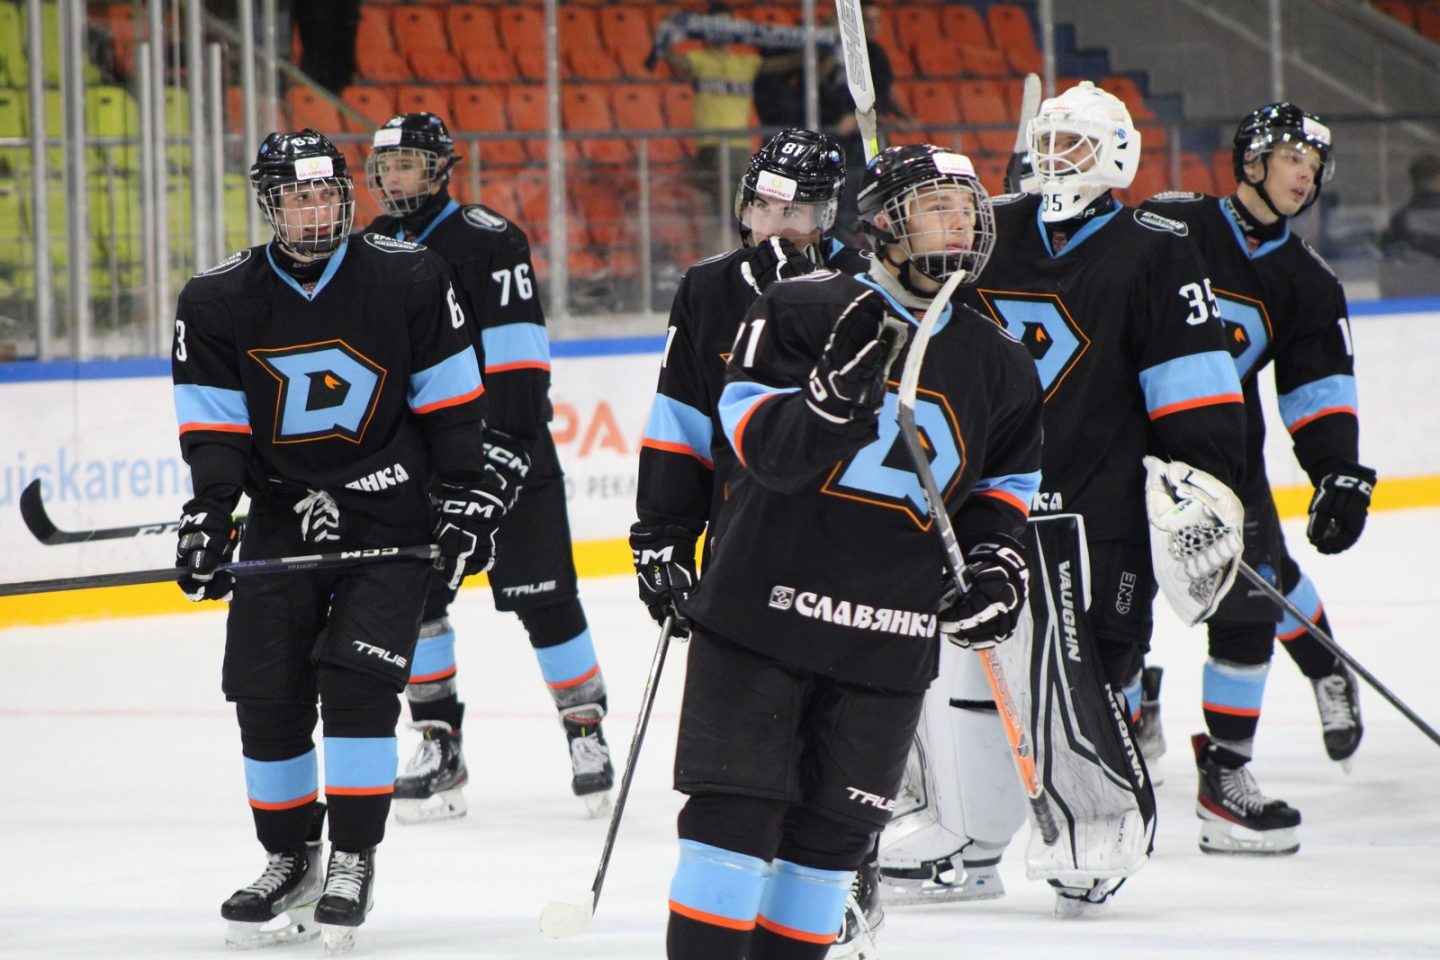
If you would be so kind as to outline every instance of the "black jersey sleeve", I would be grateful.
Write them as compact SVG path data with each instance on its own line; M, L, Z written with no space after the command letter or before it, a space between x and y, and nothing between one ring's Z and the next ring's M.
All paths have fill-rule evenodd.
M711 512L714 471L712 451L714 410L702 367L705 358L697 341L690 301L696 288L687 272L673 301L654 399L641 443L637 483L637 517L646 524L680 526L698 535L704 529Z
M726 438L742 464L760 484L783 493L796 491L837 462L878 437L874 420L835 424L811 412L801 388L820 356L840 310L820 296L807 296L832 274L822 274L775 285L752 306L736 340L727 368L718 413Z
M235 505L244 487L253 436L248 402L237 366L237 351L229 315L220 299L194 296L195 285L205 284L205 278L194 278L182 292L178 302L171 356L174 401L183 460L190 466L195 495Z
M431 463L438 476L455 479L479 478L483 465L482 434L485 388L469 330L469 322L445 263L435 254L425 250L423 259L417 258L417 274L407 301L411 365L407 402L412 412L419 417Z
M1232 488L1239 482L1244 470L1244 400L1234 362L1225 348L1220 315L1201 256L1193 243L1180 237L1162 235L1150 248L1149 269L1138 273L1139 287L1132 291L1132 344L1139 357L1140 380L1157 453L1182 461L1211 473Z
M1299 292L1296 334L1278 350L1274 359L1274 376L1282 418L1293 439L1296 459L1314 482L1326 472L1326 461L1358 462L1358 407L1353 365L1353 349L1346 301L1341 285L1326 268L1322 277Z

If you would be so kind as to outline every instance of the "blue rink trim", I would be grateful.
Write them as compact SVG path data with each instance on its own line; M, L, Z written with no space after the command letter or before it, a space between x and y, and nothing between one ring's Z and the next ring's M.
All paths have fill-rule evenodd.
M1290 392L1277 397L1278 407L1287 428L1292 430L1300 423L1326 411L1335 412L1345 411L1358 415L1358 401L1355 380L1352 375L1338 374L1310 382Z
M313 796L318 792L318 768L316 751L313 749L297 757L280 761L262 761L245 757L244 762L247 796L254 803L284 807L299 800Z
M704 463L710 463L713 428L711 418L694 407L666 395L656 393L644 432L644 439L667 445L682 446Z
M551 358L550 345L544 328L538 324L525 322L505 324L483 330L481 335L487 369L522 364L549 367Z
M176 384L173 389L177 421L182 427L188 424L217 425L222 424L249 427L248 401L243 391L190 384Z
M695 841L681 839L679 861L669 889L669 899L673 907L677 905L689 911L746 925L753 924L759 908L769 868L766 862L758 858Z
M1240 403L1241 388L1233 359L1226 352L1217 350L1184 356L1160 363L1141 371L1139 378L1145 397L1147 410L1152 417L1158 412L1174 408L1183 408L1198 401L1230 396Z
M1315 585L1303 572L1301 578L1294 589L1287 595L1287 599L1302 611L1312 622L1317 621L1323 612L1323 607ZM1277 627L1277 637L1283 641L1294 639L1309 631L1286 609Z
M544 681L551 686L565 685L585 677L596 669L597 659L591 634L587 627L581 634L554 646L536 649L536 654Z
M323 741L325 753L325 779L327 792L388 792L393 786L398 766L397 738L393 737L361 738L326 737Z
M1204 708L1221 712L1232 712L1244 715L1258 715L1261 708L1269 665L1243 666L1207 660L1203 668L1202 697Z
M797 931L815 938L834 937L840 927L854 872L817 869L777 859L772 863L772 872L766 884L759 909L759 916L767 926L779 926L788 931Z
M439 363L410 375L408 404L413 411L420 413L461 402L476 394L483 384L476 354L472 348L467 346Z
M431 637L424 637L418 640L411 667L411 682L419 682L429 679L440 679L439 675L454 672L456 667L455 644L455 634L453 629Z

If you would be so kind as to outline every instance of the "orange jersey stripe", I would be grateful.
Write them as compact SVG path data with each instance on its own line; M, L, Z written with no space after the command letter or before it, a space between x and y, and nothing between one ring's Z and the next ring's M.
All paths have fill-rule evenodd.
M393 793L393 783L371 787L356 787L326 786L325 791L327 795L350 796L369 796Z
M1207 701L1202 703L1204 710L1231 716L1244 717L1259 717L1261 712L1259 708L1242 708L1213 704Z
M1153 421L1172 414L1198 408L1225 403L1244 403L1242 394L1225 394L1188 400L1159 408L1149 414L1149 418Z
M524 369L535 369L549 372L551 368L550 364L539 361L519 361L510 363L484 367L484 374L500 373Z
M1325 416L1340 414L1347 414L1358 417L1356 410L1348 406L1340 406L1325 409L1303 418L1288 426L1288 431L1292 434L1312 422Z
M755 401L742 417L736 426L733 445L736 451L738 459L742 466L748 466L743 450L743 435L752 416L762 404L781 395L775 392L761 397Z
M318 790L307 795L293 800L276 803L268 803L255 800L251 798L249 802L252 807L256 809L274 811L292 809L308 804L316 800L318 796Z
M457 671L457 666L452 666L430 674L420 676L412 675L408 682L414 684L432 682L454 675Z
M822 934L818 934L787 927L770 920L760 915L756 921L758 925L771 932L787 938L813 944L826 945L833 943L837 938L838 932Z
M179 425L179 434L196 431L230 432L244 434L251 434L252 430L249 424L203 423L192 422Z
M754 930L755 920L742 920L725 917L698 910L670 900L668 904L670 911L679 915L698 922L729 929L744 931Z
M997 489L978 492L975 496L988 496L996 498L1020 511L1023 516L1028 517L1030 512L1028 505L1009 492Z
M598 663L588 671L580 676L570 680L546 684L552 689L563 689L575 686L581 684L595 675L599 672L599 668Z
M433 402L418 408L414 408L413 412L417 414L426 414L437 410L460 405L482 396L485 390L483 384L472 391L463 395Z
M713 469L713 462L701 456L691 448L683 444L673 443L650 439L642 439L641 446L659 451L689 456L697 460L708 469Z

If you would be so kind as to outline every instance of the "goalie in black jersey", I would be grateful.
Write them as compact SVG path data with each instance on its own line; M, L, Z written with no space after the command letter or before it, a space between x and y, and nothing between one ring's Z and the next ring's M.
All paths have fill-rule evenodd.
M520 227L483 204L462 205L449 194L450 173L459 160L444 120L428 112L394 116L375 132L367 165L367 186L386 212L369 226L369 231L418 243L438 253L450 266L458 298L473 323L486 386L487 460L510 479L512 506L498 534L503 546L488 577L496 609L515 612L524 626L567 737L572 770L572 789L594 817L608 812L614 772L600 722L607 711L606 687L578 592L562 473L550 427L550 348L527 236ZM447 615L455 590L437 577L431 585L406 695L414 727L423 733L417 752L396 785L396 819L406 824L463 816L467 808L461 791L469 776L462 750L463 704L458 697L455 634Z
M973 586L965 595L946 597L941 544L899 432L890 371L905 353L907 336L947 276L961 270L967 279L980 271L994 242L988 199L967 158L926 144L886 149L868 164L858 204L877 249L868 273L852 276L829 270L774 284L754 303L733 343L717 411L724 438L736 457L710 537L710 561L696 591L679 606L693 630L675 764L675 787L689 797L679 817L680 861L670 885L667 955L689 960L823 958L838 933L855 870L890 817L926 687L935 675L941 632L960 644L993 644L1008 637L1024 604L1028 571L1018 539L1039 480L1040 394L1034 367L1022 346L969 308L944 304L921 372L916 415L932 457L931 467L972 568Z
M496 526L508 503L505 478L486 462L482 448L482 381L462 310L443 260L414 244L375 235L350 237L354 194L343 155L321 133L307 131L268 135L250 172L258 203L276 235L271 243L242 250L184 285L177 308L171 365L182 453L190 467L195 495L184 507L177 550L181 587L192 600L231 598L221 683L239 721L247 792L267 864L261 876L222 904L232 947L265 946L324 935L331 951L345 950L371 907L375 849L383 835L397 767L395 728L433 567L422 560L379 560L337 569L235 579L217 566L238 551L246 558L438 543L443 576L452 584L490 566ZM325 742L324 803L313 734L318 700ZM232 515L243 491L252 499L242 538ZM331 848L326 868L320 836L328 803Z
M1331 630L1315 588L1287 551L1264 463L1265 425L1258 387L1258 373L1272 361L1282 420L1293 439L1295 456L1314 486L1307 537L1320 553L1334 554L1352 547L1363 530L1376 473L1359 463L1357 402L1348 311L1341 283L1316 252L1290 228L1290 220L1314 203L1333 170L1331 132L1318 118L1287 102L1258 107L1240 123L1232 143L1236 192L1223 198L1187 193L1160 194L1143 208L1185 224L1205 257L1226 332L1226 342L1244 387L1247 418L1247 469L1237 490L1245 505L1245 559L1324 629ZM1208 622L1209 656L1204 669L1202 696L1208 734L1193 738L1202 779L1199 804L1209 815L1249 829L1248 834L1207 828L1200 843L1208 852L1288 853L1299 847L1292 828L1299 814L1261 796L1242 765L1250 757L1276 635L1313 686L1322 722L1325 748L1332 759L1345 762L1356 751L1362 733L1355 676L1336 656L1269 598L1237 585ZM1164 745L1154 718L1141 714L1141 745Z

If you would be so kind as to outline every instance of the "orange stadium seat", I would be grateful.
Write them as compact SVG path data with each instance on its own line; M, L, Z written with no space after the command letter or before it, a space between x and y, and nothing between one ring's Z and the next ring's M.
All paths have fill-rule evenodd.
M512 131L527 133L544 132L547 122L547 109L545 89L534 85L516 84L506 88L506 110ZM523 140L525 152L532 161L543 162L547 159L547 146L543 139L531 137ZM568 163L578 163L581 155L576 141L565 141L565 154Z
M532 45L511 51L515 58L518 76L523 80L534 81L543 81L546 76L546 65L545 52L542 47Z
M1002 52L988 47L970 46L960 46L956 48L962 61L963 72L967 75L982 77L1003 77L1010 74L1008 62Z
M941 37L942 33L938 8L933 6L906 5L893 8L890 16L891 34L904 50L913 50L919 43Z
M892 39L886 38L880 41L878 45L884 50L891 64L893 74L898 79L908 79L916 76L916 70L911 54Z
M653 41L653 29L644 8L632 6L607 6L599 9L599 31L605 47L613 54L618 54L628 47L640 49L642 53L647 52Z
M514 190L513 173L503 170L492 169L482 175L481 189L479 201L509 219L516 220L518 213Z
M1203 156L1186 150L1181 157L1182 166L1180 188L1187 191L1211 194L1218 194L1210 165Z
M599 47L586 47L584 48L573 48L565 54L569 76L579 80L606 82L621 80L622 72L619 65L609 52Z
M612 87L612 105L617 127L622 130L664 130L667 125L663 108L663 90L659 84L624 84ZM648 140L649 162L653 164L677 163L686 159L679 138L655 138Z
M563 126L570 131L615 131L615 123L609 104L608 89L602 85L569 85L561 91ZM587 139L579 141L582 155L588 162L606 164L621 164L630 162L631 152L626 140L615 138Z
M403 82L412 78L411 70L404 58L396 51L390 25L390 9L378 6L366 5L361 7L361 20L356 43L356 68L361 78L372 83L385 84Z
M927 126L959 126L965 121L955 87L949 83L922 81L916 81L907 86L911 111L918 120Z
M286 91L284 98L291 112L292 121L296 128L303 128L309 127L328 134L343 129L340 114L334 104L310 88L295 86Z
M962 60L960 50L951 42L937 34L922 39L913 46L912 51L917 74L926 78L947 78L959 76L962 69Z
M1122 200L1129 205L1138 205L1156 194L1172 189L1168 155L1146 155L1142 157L1142 162L1130 187L1120 193Z
M1136 123L1155 119L1155 114L1146 103L1137 83L1130 77L1119 75L1110 75L1096 82L1098 86L1122 100Z
M539 8L531 6L505 6L497 9L497 26L503 45L514 53L528 48L543 48L544 40L544 26L543 15Z
M446 12L446 24L448 28L451 48L461 53L472 45L499 44L498 28L495 13L491 8L457 3L449 6Z
M452 115L448 86L437 86L406 85L396 89L396 108L398 112L406 113L427 112L449 119Z
M982 184L993 197L1005 193L1005 173L1009 160L1009 156L980 156L971 158Z
M506 114L504 92L496 88L476 86L462 86L456 88L452 96L455 128L466 132L485 133L501 133L510 129ZM517 141L513 140L480 142L479 148L482 161L486 167L520 165L526 161L525 148Z
M342 100L378 127L396 113L394 93L389 87L349 86L342 91ZM367 132L371 127L359 123L348 116L341 115L345 130L351 132Z
M1421 34L1432 42L1440 43L1440 3L1428 2L1417 6L1415 10L1416 20L1416 27Z
M972 135L971 144L978 144L979 149L971 152L1008 155L1013 151L1016 117L1006 101L1000 81L986 80L967 80L960 82L956 88L966 122L975 126L1003 127L1007 129L978 130Z
M1234 192L1237 182L1235 178L1232 153L1230 149L1216 150L1210 158L1210 163L1212 178L1218 195L1227 195Z
M484 43L474 42L467 44L463 49L463 58L466 71L472 80L493 84L504 84L514 82L520 78L512 53L492 38Z
M1163 125L1156 123L1147 123L1137 122L1136 126L1142 137L1142 147L1146 152L1164 150L1168 147L1169 141L1167 130Z
M459 59L447 49L433 48L412 50L407 57L416 81L434 84L451 84L463 82L466 78L466 70Z
M693 89L688 83L668 82L663 85L663 96L664 112L668 127L673 130L694 129ZM694 139L684 137L681 141L682 148L687 156L693 157L695 153Z
M1024 8L1012 3L995 3L988 8L987 17L993 44L998 49L1005 51L1009 63L1013 71L1020 73L1039 72L1043 71L1043 57L1036 43L1035 31Z
M590 7L561 4L558 9L559 31L559 46L562 51L593 50L603 47L603 38L600 31L596 10Z
M946 3L941 6L939 16L942 32L947 39L954 44L962 46L992 47L989 31L983 18L973 6L961 3Z
M1378 11L1398 21L1403 25L1412 29L1416 28L1415 11L1411 4L1405 0L1372 0L1371 5Z
M408 57L415 52L449 48L442 14L437 8L422 6L408 5L393 8L391 24L397 51Z

